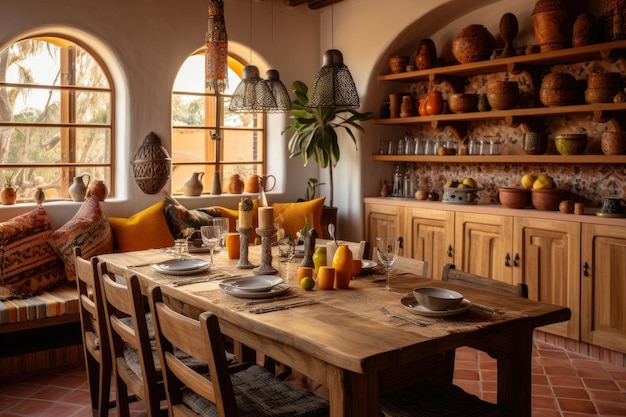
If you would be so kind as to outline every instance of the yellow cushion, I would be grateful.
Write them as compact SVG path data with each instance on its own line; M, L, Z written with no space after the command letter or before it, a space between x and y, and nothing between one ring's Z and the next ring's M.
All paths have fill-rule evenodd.
M170 232L163 210L164 200L163 200L135 214L128 218L123 218L109 217L108 220L116 240L116 251L123 252L156 248L170 247L174 245L174 240Z
M320 237L323 235L321 228L321 218L324 205L325 197L321 197L310 201L289 203L274 203L274 220L281 223L281 227L295 240L297 238L296 233L305 227L307 221L311 228L315 229Z

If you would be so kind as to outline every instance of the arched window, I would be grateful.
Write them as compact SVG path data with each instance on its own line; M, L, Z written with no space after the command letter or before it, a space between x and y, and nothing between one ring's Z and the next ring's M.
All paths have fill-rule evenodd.
M228 88L226 92L219 95L205 88L205 58L204 51L199 51L187 59L181 67L175 81L172 102L172 159L173 163L172 186L172 194L183 194L183 183L195 172L203 172L204 193L211 192L213 176L218 163L222 187L230 176L236 173L245 179L252 174L262 174L265 169L265 118L263 114L251 113L234 113L228 110L233 91L239 83L244 64L231 56L229 60ZM220 141L212 139L218 125L220 129Z
M113 158L115 147L113 124L114 116L114 95L110 76L99 60L89 51L71 40L54 36L42 36L22 40L0 50L0 167L2 185L10 177L14 187L18 187L18 202L31 202L36 188L42 187L48 200L69 198L68 189L74 177L89 174L92 180L104 180L109 188L110 195L115 195Z

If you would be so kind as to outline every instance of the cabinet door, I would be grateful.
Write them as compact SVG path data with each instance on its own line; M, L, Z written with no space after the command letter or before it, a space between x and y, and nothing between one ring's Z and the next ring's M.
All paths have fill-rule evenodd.
M370 251L372 254L376 243L376 236L395 236L402 237L404 242L402 222L403 218L403 207L372 204L365 204L365 222L366 238L370 245ZM401 249L399 254L403 255L405 249Z
M555 324L541 328L541 330L569 338L578 339L580 319L579 309L580 301L579 267L580 263L580 223L576 222L550 220L520 217L515 219L513 267L514 281L524 283L528 286L529 298L537 301L569 307L573 314L569 321Z
M581 339L586 342L621 352L626 354L626 227L584 224L582 234L582 268Z
M428 278L440 279L443 265L447 263L453 263L454 227L454 212L448 211L414 208L405 210L404 228L405 256L426 261L428 265Z
M512 252L513 220L512 216L504 216L457 212L455 216L455 244L454 257L456 266L461 270L482 276L510 283L512 282L511 254Z

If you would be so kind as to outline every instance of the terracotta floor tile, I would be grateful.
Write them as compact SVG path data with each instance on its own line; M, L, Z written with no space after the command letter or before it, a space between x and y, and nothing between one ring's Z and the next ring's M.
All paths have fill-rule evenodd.
M596 360L541 341L535 341L532 362L532 417L626 417L626 368ZM84 366L39 374L11 384L0 386L0 417L57 417L92 417L88 388ZM484 353L465 347L456 350L455 383L463 389L488 401L495 402L497 397L496 374L496 361ZM142 402L131 404L131 417L147 417ZM109 412L109 417L114 417L116 413L114 409ZM113 399L115 387L114 382L111 387Z

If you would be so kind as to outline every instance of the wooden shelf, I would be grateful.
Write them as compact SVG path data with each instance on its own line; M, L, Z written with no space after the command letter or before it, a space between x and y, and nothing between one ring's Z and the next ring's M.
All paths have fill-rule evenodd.
M371 161L398 162L413 162L436 163L537 163L541 164L550 163L581 164L626 164L626 155L577 155L567 156L554 154L542 155L528 155L525 154L521 155L459 155L449 156L427 155L372 155Z
M395 74L387 74L378 76L380 81L425 81L432 80L439 76L447 76L466 77L481 74L506 71L515 72L520 68L531 66L542 66L596 60L612 60L626 49L626 40L616 41L540 53L495 59L464 64L452 65Z

